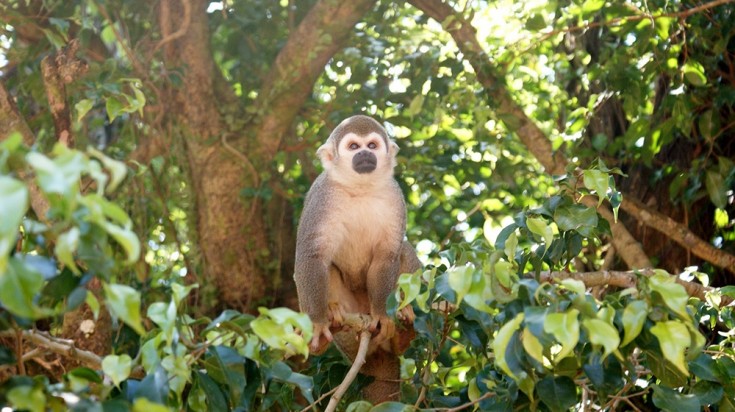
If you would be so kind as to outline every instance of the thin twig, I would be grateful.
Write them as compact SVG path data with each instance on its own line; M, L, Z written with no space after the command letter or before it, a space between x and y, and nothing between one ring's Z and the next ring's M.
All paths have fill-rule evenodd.
M300 411L301 412L305 412L313 408L319 403L326 398L336 392L339 388L339 386L338 386L323 394L311 404L309 405L305 408Z
M354 361L343 381L337 388L335 393L330 400L325 412L331 412L335 411L342 397L346 392L352 382L353 382L362 366L364 365L368 347L371 337L371 332L367 329L365 329L360 332L359 348Z

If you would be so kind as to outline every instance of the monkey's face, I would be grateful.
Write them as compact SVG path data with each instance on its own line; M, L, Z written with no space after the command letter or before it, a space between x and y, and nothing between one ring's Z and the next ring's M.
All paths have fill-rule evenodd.
M333 177L345 183L356 183L374 179L378 177L392 177L393 169L396 163L395 159L398 148L396 144L387 138L385 131L379 123L372 119L364 116L353 116L338 126L327 141L317 152L326 171Z

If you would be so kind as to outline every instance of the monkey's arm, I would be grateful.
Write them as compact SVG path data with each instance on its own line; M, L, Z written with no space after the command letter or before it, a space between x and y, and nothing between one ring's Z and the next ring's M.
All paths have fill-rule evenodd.
M387 300L390 294L394 292L400 268L400 256L398 252L398 248L394 248L390 251L385 251L381 256L377 256L374 260L374 266L371 266L368 272L367 285L367 289L370 306L370 313L372 317L372 321L370 329L374 332L379 326L380 330L375 339L378 344L391 338L395 332L395 325L391 319L387 316L386 309Z
M300 310L309 315L314 327L311 345L312 352L318 352L325 347L332 341L332 335L329 329L328 308L327 302L328 294L328 264L318 252L310 249L302 250L297 249L294 278L297 288Z

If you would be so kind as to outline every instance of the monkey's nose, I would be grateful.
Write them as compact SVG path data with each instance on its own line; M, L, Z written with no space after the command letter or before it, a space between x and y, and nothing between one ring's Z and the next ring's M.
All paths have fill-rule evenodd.
M352 164L354 170L359 174L370 173L376 169L377 165L377 160L376 156L372 152L366 151L359 151L353 158Z

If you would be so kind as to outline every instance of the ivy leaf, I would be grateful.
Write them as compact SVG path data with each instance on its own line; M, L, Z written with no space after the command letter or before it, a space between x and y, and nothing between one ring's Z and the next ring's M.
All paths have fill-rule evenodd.
M27 410L31 412L42 412L46 410L47 399L40 387L30 386L23 385L14 387L7 392L6 396L8 400L16 410Z
M689 373L685 360L685 349L691 344L691 337L688 329L681 321L667 321L659 322L650 329L651 333L659 340L662 355L687 376Z
M254 333L264 342L270 346L277 349L283 350L288 354L298 353L308 357L308 342L310 341L312 332L312 324L309 318L306 314L296 312L287 308L280 308L268 309L261 307L259 308L260 316L251 321L250 325ZM301 334L296 334L296 329L300 330Z
M532 333L528 327L525 327L522 334L521 340L524 348L529 355L534 359L543 365L544 363L543 350L543 346L537 337Z
M112 314L124 322L140 335L145 333L141 320L140 308L141 300L140 293L131 287L118 284L104 284L103 286L105 293L105 300L108 307Z
M627 305L623 311L622 318L624 333L624 338L620 346L625 346L636 338L640 333L644 325L649 310L647 302L640 300L634 300Z
M583 181L585 186L589 189L595 191L598 197L598 207L600 206L607 195L609 188L609 176L607 173L594 169L593 169L583 171Z
M132 360L130 356L126 354L121 355L109 355L104 358L102 362L102 370L113 382L116 387L119 387L120 383L128 378L132 369Z
M571 407L577 403L577 390L576 385L572 379L566 376L547 376L536 384L536 389L538 393L540 400L545 404L553 411L567 411Z
M728 189L724 182L723 176L715 170L707 170L705 177L705 186L711 201L717 207L721 209L725 209L727 202L727 193Z
M0 176L0 196L2 200L0 203L0 228L0 276L5 272L10 252L13 249L22 219L28 208L28 191L24 184L20 181L6 176Z
M456 293L457 297L456 303L460 305L465 295L469 292L472 285L474 268L468 265L453 267L446 272L448 283L452 290Z
M399 276L398 283L398 288L402 294L402 299L399 300L398 310L402 309L408 305L419 296L421 285L421 274L413 274L407 273ZM400 295L398 295L399 299Z
M691 394L684 395L672 389L657 385L653 385L653 396L652 398L654 405L665 411L688 412L700 412L700 404L696 396Z
M686 291L682 285L676 283L675 278L664 271L660 270L655 270L655 274L649 278L649 283L651 290L660 294L667 307L668 307L683 319L690 320L686 307L689 297Z
M76 117L76 121L79 122L83 119L86 114L91 110L94 105L94 101L90 99L83 99L76 103L74 107L75 107Z
M515 318L501 327L492 343L492 347L495 354L495 362L498 367L509 376L515 380L518 381L523 378L516 375L510 368L506 359L506 350L512 337L518 330L524 318L524 313L519 313Z
M571 353L578 342L579 338L580 328L578 319L579 311L576 309L571 309L565 313L556 313L548 314L544 321L544 331L553 335L557 341L562 345L561 349L554 359L555 364L556 363Z
M73 255L76 251L79 243L80 232L77 227L72 227L72 228L58 236L54 251L59 261L71 269L72 272L78 275L81 273L75 262Z
M544 219L538 218L529 217L526 221L527 226L530 231L535 234L541 237L544 241L547 247L552 244L553 238L553 231L550 225L548 225Z
M617 349L620 343L620 338L617 329L610 324L600 319L585 319L581 322L588 334L590 342L594 345L600 345L604 347L604 351L602 359L606 358L612 352Z

